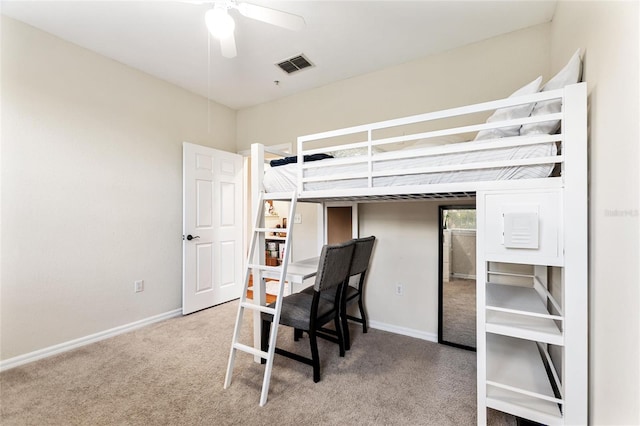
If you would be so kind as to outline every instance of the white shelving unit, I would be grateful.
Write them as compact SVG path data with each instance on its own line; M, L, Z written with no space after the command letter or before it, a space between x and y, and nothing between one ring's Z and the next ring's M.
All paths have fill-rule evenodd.
M551 355L548 344L560 348L564 347L563 328L564 318L561 307L546 287L548 272L546 267L522 266L533 270L534 274L507 274L492 270L493 262L488 262L482 277L486 277L484 297L485 376L486 406L541 423L550 425L563 424L563 414L562 382L555 364L562 365L563 359ZM501 283L491 282L498 277ZM518 282L509 282L517 278Z
M561 181L550 187L531 188L524 190L490 190L477 192L477 367L478 424L486 424L487 407L547 425L588 425L588 282L587 113L586 85L582 84L565 88L567 96L563 98L561 131L564 139L562 154L566 159L561 168ZM513 273L515 263L529 272Z
M282 259L280 245L284 243L287 237L276 235L275 233L271 233L264 236L265 246L265 252L268 253L266 261L269 266L279 266ZM281 226L281 216L277 213L265 213L265 222L266 226L273 228L277 226ZM270 254L271 251L269 247L269 243L275 243L275 249L278 253L274 256Z
M547 425L564 425L587 424L587 363L586 252L582 263L568 263L565 258L575 243L567 233L565 215L565 195L561 188L547 188L537 191L486 191L478 193L477 202L478 221L477 294L478 412L478 424L486 424L486 409L491 408ZM504 225L506 213L512 215L509 220L518 222L516 229L511 230ZM585 232L578 240L586 246ZM527 241L527 247L521 247L519 241ZM524 270L518 274L512 270Z

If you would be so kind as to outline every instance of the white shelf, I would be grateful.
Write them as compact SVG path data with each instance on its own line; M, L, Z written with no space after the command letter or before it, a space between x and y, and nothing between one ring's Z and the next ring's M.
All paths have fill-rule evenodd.
M562 425L564 424L562 415L559 410L557 404L542 400L537 399L496 387L488 386L486 402L488 407L520 417L532 420L545 425Z
M564 337L553 318L561 318L549 314L542 300L534 288L508 285L487 283L486 288L486 328L487 332L543 342L561 346L564 344Z
M535 342L503 336L487 334L487 343L486 373L487 381L487 406L518 416L530 419L545 424L561 424L563 420L558 403L548 378L545 367Z
M285 241L286 239L286 237L272 236L265 236L265 240L270 240Z
M496 311L487 310L486 317L486 332L491 333L547 343L560 346L564 345L564 339L562 334L552 320L542 318L532 317Z

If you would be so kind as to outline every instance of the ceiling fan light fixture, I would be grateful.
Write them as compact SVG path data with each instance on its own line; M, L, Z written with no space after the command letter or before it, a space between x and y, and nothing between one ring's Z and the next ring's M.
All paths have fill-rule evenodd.
M225 39L229 37L234 33L235 27L235 22L231 16L228 13L226 7L214 7L206 12L205 19L206 24L209 31L213 37L219 40Z

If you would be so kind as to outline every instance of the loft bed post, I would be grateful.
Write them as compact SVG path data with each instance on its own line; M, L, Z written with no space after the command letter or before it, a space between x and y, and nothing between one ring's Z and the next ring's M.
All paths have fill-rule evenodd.
M303 179L303 163L304 159L303 148L303 141L301 137L298 137L297 140L296 152L297 158L296 186L298 193L298 197L304 192Z
M367 187L372 189L373 185L373 176L372 178L373 166L372 160L371 158L373 153L372 144L372 129L368 129L367 132L367 139L368 145L367 149L368 153L368 161L367 163L368 175L367 179L368 183Z
M251 145L251 184L252 212L251 217L256 217L257 212L260 207L257 202L260 193L263 189L262 181L264 174L264 160L265 156L264 145L256 143ZM253 269L252 273L253 279L253 299L254 303L264 306L266 301L266 294L262 277L261 271ZM261 348L261 315L259 311L254 311L254 348ZM265 255L264 250L257 250L256 258L253 259L253 263L261 265L265 263ZM257 245L264 248L265 244L264 234L261 233L258 237ZM254 361L261 362L261 357L255 354ZM261 226L264 226L264 216L261 219Z
M264 145L257 143L253 143L251 146L251 185L252 207L252 217L254 217L259 206L257 206L255 201L258 199L258 195L262 189L262 181L265 169L264 166L264 162L265 154Z
M565 96L563 130L564 137L563 146L563 154L565 158L563 165L564 191L564 230L565 264L564 268L565 336L565 363L563 367L565 399L564 410L565 424L587 424L588 420L588 262L588 205L587 144L587 83L582 83L565 87Z
M486 310L485 312L486 300L484 281L488 281L487 265L483 249L485 246L485 241L484 224L482 218L484 217L485 205L484 197L482 193L477 194L476 203L476 218L477 222L476 227L476 355L477 421L477 425L482 426L487 426L487 392L486 379L487 375L486 362Z

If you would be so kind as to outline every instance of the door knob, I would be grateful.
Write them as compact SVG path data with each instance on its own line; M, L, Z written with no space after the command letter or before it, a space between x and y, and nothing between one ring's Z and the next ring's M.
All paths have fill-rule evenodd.
M201 238L198 236L193 236L189 234L190 235L187 235L186 239L190 241L194 239Z

